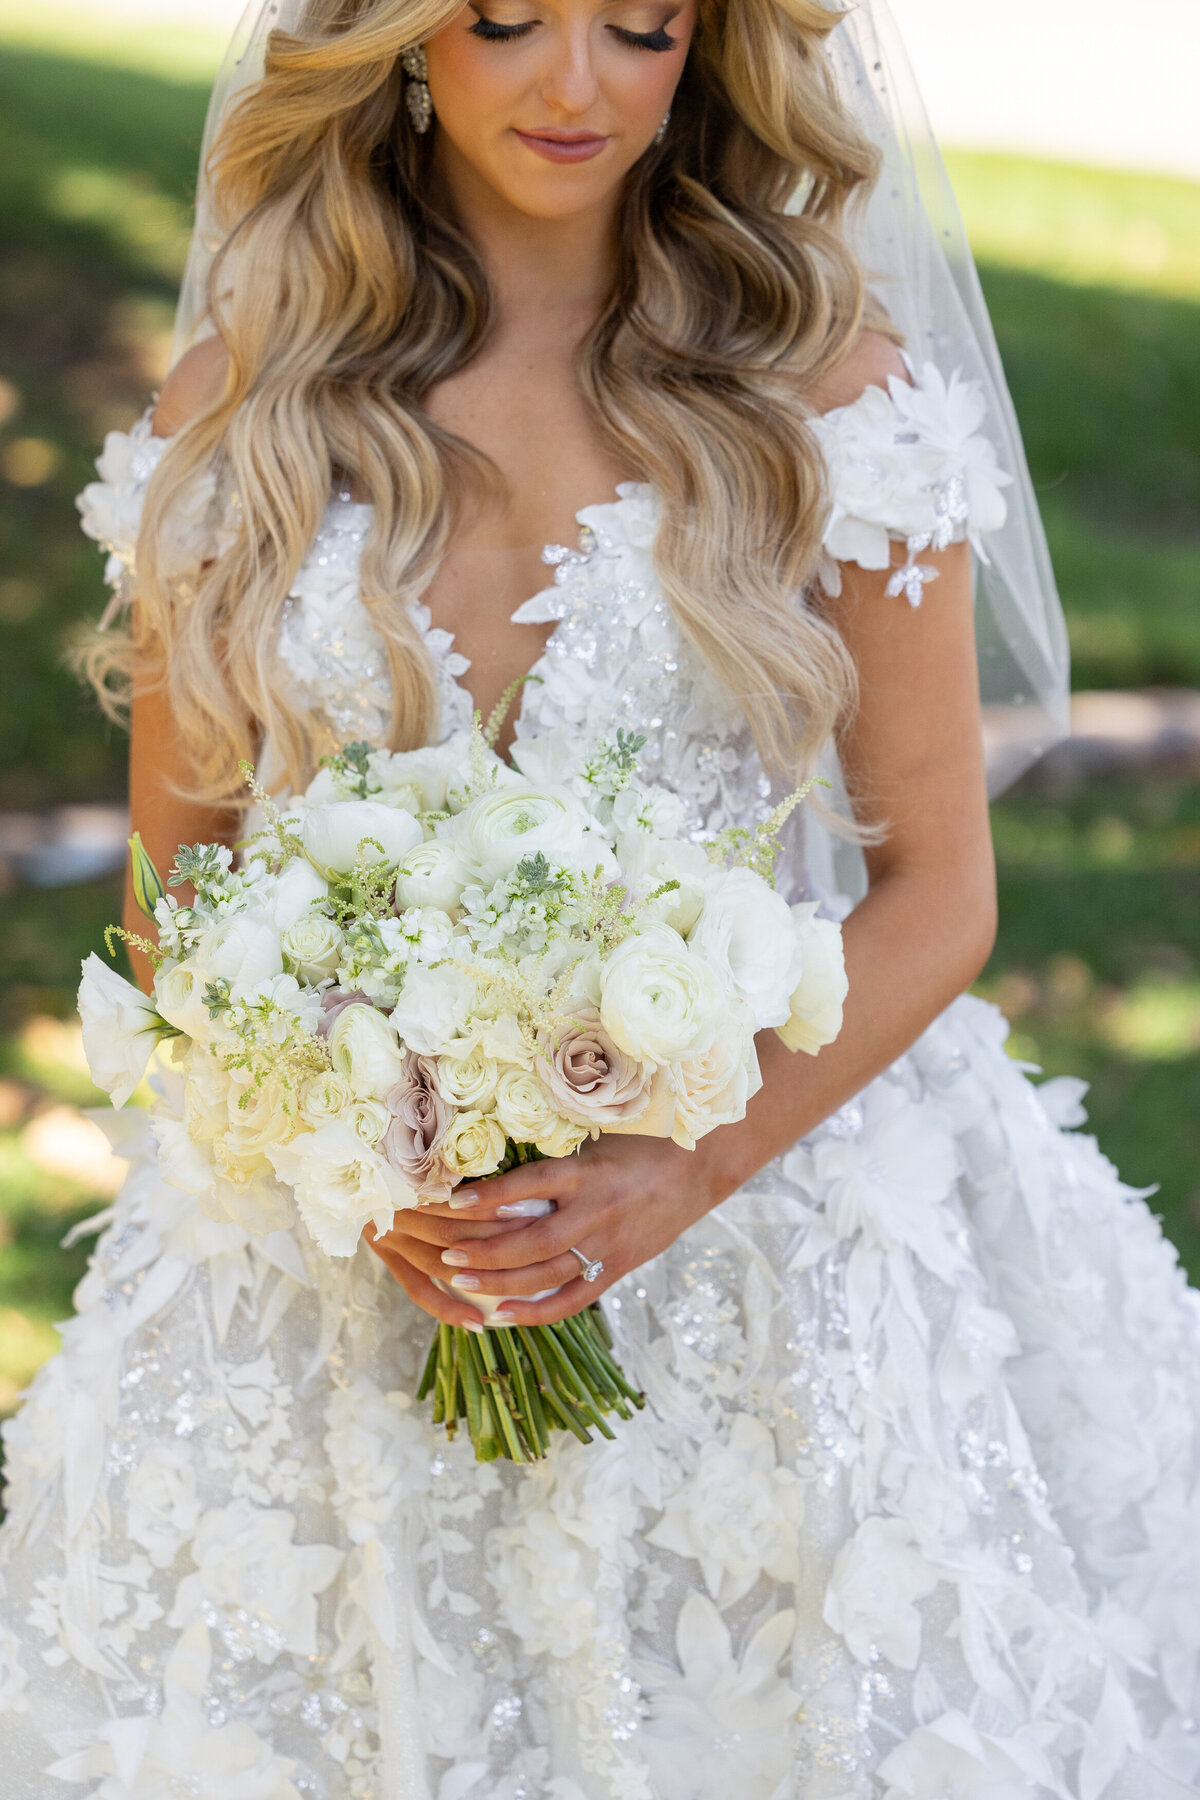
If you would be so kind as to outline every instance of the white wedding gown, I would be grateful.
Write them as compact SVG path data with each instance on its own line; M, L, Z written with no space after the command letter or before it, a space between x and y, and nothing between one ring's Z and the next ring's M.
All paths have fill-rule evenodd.
M537 1469L476 1465L466 1442L448 1443L411 1398L431 1327L365 1246L351 1262L324 1260L296 1229L263 1241L210 1219L159 1175L140 1119L113 1116L132 1171L107 1219L63 1344L6 1430L9 1516L0 1539L0 1786L15 1800L834 1800L1132 1800L1194 1794L1200 1774L1200 1310L1155 1219L1083 1134L1080 1083L1032 1083L1004 1051L1005 1023L991 1006L963 997L885 1075L603 1300L621 1356L650 1403L610 1444L565 1442ZM549 550L556 581L515 616L558 623L525 696L520 730L644 731L646 770L685 798L698 830L762 815L773 799L742 718L681 640L652 572L655 500L644 488L582 511L579 551ZM876 390L819 423L833 478L830 557L879 564L888 536L959 535L997 511L996 469L969 396L926 368L914 390ZM356 590L367 509L335 499L289 602L280 637L281 676L328 721L331 741L378 736L387 710L384 663ZM146 424L108 441L84 525L108 544L114 581L130 566L141 494L161 448ZM424 617L448 731L468 718L462 659ZM798 838L789 848L788 886L829 887Z

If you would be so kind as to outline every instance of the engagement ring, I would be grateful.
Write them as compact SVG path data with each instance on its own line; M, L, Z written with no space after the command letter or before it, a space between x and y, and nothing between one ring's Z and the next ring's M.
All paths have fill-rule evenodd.
M604 1265L600 1259L591 1260L580 1250L572 1246L570 1251L580 1260L582 1278L589 1283L594 1281L603 1273Z

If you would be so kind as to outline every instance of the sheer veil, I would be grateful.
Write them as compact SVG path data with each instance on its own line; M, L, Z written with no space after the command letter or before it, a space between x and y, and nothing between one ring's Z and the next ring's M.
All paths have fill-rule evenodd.
M884 0L857 0L829 39L828 51L844 99L883 157L883 170L874 192L854 222L855 242L872 286L905 336L908 355L917 367L930 360L948 377L957 371L980 385L986 409L983 425L1011 479L1006 523L987 537L988 560L977 567L976 618L991 788L999 793L1068 730L1069 663L1065 625L1017 421L966 233L900 37ZM212 93L204 135L194 231L179 301L173 359L206 334L207 277L219 240L205 167L222 118L229 105L262 74L266 43L272 29L296 29L307 0L251 0L232 37ZM859 887L857 874L843 867L838 887Z

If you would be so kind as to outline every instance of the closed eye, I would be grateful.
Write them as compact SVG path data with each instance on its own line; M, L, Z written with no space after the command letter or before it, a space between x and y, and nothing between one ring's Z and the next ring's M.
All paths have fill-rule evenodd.
M636 33L617 26L608 27L618 39L632 47L658 52L664 52L673 48L678 40L669 35L663 26L650 33Z
M533 30L536 21L532 21L511 25L497 23L480 16L468 29L471 34L485 41L494 42L512 41L523 37Z

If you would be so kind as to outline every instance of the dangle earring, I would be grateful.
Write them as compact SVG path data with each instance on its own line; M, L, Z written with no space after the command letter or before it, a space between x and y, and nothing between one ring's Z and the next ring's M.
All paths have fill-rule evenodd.
M660 145L665 141L670 123L671 114L669 109L661 123L655 135L654 142L656 145Z
M401 56L401 65L404 72L409 78L405 93L405 100L414 130L421 136L428 131L433 117L433 109L428 83L428 72L426 54L422 46L417 45L405 49Z

